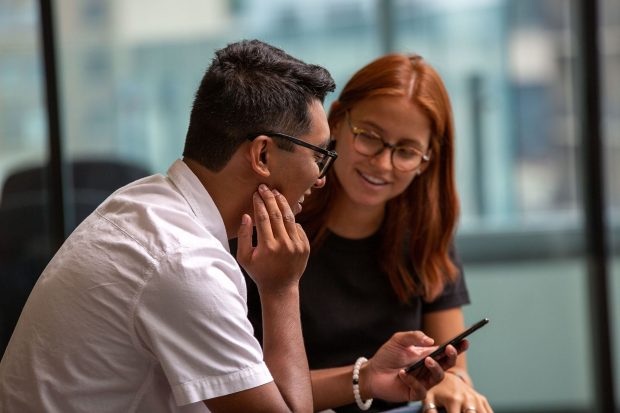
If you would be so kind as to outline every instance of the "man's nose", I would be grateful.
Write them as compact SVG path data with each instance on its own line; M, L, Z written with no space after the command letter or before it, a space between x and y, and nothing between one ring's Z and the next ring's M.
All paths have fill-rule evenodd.
M313 186L315 188L321 188L325 185L326 181L326 176L323 177L318 179L317 179Z

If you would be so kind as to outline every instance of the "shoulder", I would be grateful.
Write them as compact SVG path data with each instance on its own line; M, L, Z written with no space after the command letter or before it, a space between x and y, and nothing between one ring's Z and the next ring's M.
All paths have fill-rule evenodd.
M220 247L221 243L199 220L191 206L170 180L161 175L154 175L133 183L119 190L112 195L96 210L96 214L115 227L121 233L141 244L156 254L185 248L190 249L198 245L207 249Z

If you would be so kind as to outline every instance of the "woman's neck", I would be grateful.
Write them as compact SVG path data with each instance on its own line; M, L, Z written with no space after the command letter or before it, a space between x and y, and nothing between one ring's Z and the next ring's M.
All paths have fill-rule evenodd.
M385 205L375 206L371 207L367 206L354 205L347 199L343 199L343 196L336 200L328 218L328 229L337 235L345 238L354 239L360 239L368 237L377 232L382 223L385 212Z

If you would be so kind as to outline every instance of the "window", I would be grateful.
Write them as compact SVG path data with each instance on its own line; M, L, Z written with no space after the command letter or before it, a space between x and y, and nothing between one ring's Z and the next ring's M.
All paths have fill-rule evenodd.
M147 172L163 172L181 153L194 92L216 49L242 38L261 38L309 62L321 64L330 70L339 88L326 102L327 108L349 76L363 65L389 50L420 54L440 71L453 102L457 137L457 174L463 214L457 240L473 302L465 311L469 322L487 316L492 324L472 340L469 365L478 388L489 398L496 411L589 411L594 402L591 375L588 282L584 253L580 142L575 84L575 2L560 0L320 0L299 3L282 0L187 0L172 2L161 0L106 1L81 0L54 3L58 44L64 158L73 165L92 160L121 162ZM0 4L0 183L17 167L45 164L48 156L36 2L21 0ZM620 332L620 230L620 135L616 132L620 123L620 7L615 0L600 0L602 100L607 208L612 264L613 326ZM620 338L616 332L615 353L620 349ZM615 372L620 371L620 357L616 357Z

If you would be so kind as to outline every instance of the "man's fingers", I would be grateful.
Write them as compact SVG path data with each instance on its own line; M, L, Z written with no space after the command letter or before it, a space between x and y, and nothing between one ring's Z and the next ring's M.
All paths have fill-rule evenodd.
M274 238L271 225L271 220L264 199L267 195L267 191L273 199L273 195L265 185L261 184L259 187L260 195L256 191L253 196L254 216L256 226L258 241L260 243L270 241Z
M279 208L285 229L289 237L295 242L299 242L300 239L298 234L297 225L295 221L295 216L291 209L289 204L285 197L278 192L277 190L273 190L278 208Z
M252 221L251 217L247 214L243 214L240 226L238 232L237 259L239 262L243 264L248 262L252 252L253 247L252 244L252 238L253 230Z
M262 184L259 187L259 193L265 205L269 220L270 227L273 237L279 239L283 239L283 237L288 237L287 231L284 225L284 213L280 208L279 202L283 200L277 200L277 198L285 198L276 191L278 190L270 190L266 185ZM286 199L282 201L288 206ZM286 219L291 219L288 215Z

